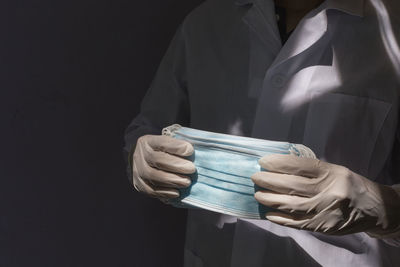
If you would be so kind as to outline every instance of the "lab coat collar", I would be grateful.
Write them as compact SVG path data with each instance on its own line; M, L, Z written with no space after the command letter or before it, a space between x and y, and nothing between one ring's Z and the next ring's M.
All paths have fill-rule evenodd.
M361 17L363 17L364 13L364 10L365 0L326 0L326 9L334 9L342 11L349 14ZM235 3L240 6L242 6L250 4L253 4L257 1L253 0L236 0ZM273 1L271 0L264 0L267 1Z
M326 0L327 4L327 9L333 9L340 10L349 14L355 15L361 17L365 16L364 15L364 10L365 0Z

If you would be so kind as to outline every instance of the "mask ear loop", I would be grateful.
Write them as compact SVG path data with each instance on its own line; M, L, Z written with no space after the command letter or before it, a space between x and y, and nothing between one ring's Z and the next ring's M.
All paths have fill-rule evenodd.
M296 155L300 157L311 158L315 159L316 157L315 153L309 148L306 146L299 144L291 144L290 148L289 149L290 154L292 154Z
M162 130L162 135L167 136L173 137L175 136L175 132L182 128L182 126L178 124L174 124L172 125L167 127Z

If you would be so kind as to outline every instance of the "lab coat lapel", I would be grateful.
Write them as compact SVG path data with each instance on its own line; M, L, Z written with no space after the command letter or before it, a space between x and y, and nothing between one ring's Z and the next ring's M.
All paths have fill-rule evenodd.
M254 137L263 138L268 138L274 140L287 140L290 134L293 117L296 113L296 110L288 111L280 104L285 93L288 89L286 85L289 79L300 70L309 66L322 65L327 65L332 62L330 57L322 58L320 52L326 51L324 47L329 43L327 32L328 23L325 2L317 9L309 13L300 23L285 45L280 51L278 55L267 72L264 81L261 95L260 95L255 119L252 134ZM307 78L312 78L308 73Z
M281 50L271 67L272 68L276 67L293 57L300 54L318 42L326 34L328 25L328 19L327 10L332 9L338 10L351 15L362 17L364 10L365 0L327 0L319 6L319 7L312 11L303 18L285 45Z
M249 27L250 32L259 39L266 45L266 51L277 51L281 48L281 44L278 27L275 21L274 2L271 0L264 0L263 4L264 6L262 8L261 3L251 0L237 0L235 4L242 6L250 4L252 5L246 14L243 18L243 20ZM266 12L266 14L263 13Z
M285 45L281 50L271 67L271 69L276 67L285 62L289 59L295 56L300 54L318 42L323 37L327 30L328 21L327 16L326 10L320 11L322 9L318 9L311 13L306 16L299 24Z
M294 88L288 88L289 84L292 87L296 85L288 83L295 75L302 80L304 85L311 82L312 75L311 71L299 72L303 69L314 66L330 66L332 63L333 52L330 46L330 36L335 30L328 30L328 14L327 10L334 9L353 15L362 16L363 8L363 0L352 0L356 3L346 5L345 1L331 0L327 0L316 9L312 11L303 18L285 45L279 52L266 74L264 80L261 93L259 97L252 133L253 137L275 140L288 141L294 117L302 112L306 112L306 106L298 108L301 109L288 110L283 106L282 101L286 91ZM330 16L329 26L334 28L335 23Z
M249 36L249 64L248 75L249 79L248 90L248 97L256 99L258 98L261 92L262 86L266 71L269 68L279 52L281 48L281 42L276 20L275 7L273 0L237 0L236 4L240 6L245 6L249 9L242 18L243 23L248 26Z

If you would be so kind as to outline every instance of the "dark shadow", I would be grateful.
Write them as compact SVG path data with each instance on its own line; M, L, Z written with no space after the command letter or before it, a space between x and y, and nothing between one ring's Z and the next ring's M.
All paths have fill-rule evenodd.
M320 266L303 248L299 246L295 240L290 237L282 237L260 228L248 222L240 220L237 224L237 229L235 237L235 241L232 254L234 255L232 260L235 264L231 265L236 267L245 266L286 266L309 267L315 267Z
M93 1L40 1L3 1L0 10L0 33L3 39L0 51L0 120L2 124L1 137L0 178L0 266L14 267L27 266L37 267L52 266L138 266L149 267L182 265L187 211L171 207L134 191L127 179L122 151L124 129L138 112L141 100L147 89L176 29L183 19L202 0L134 1L105 0Z
M186 239L186 247L193 256L200 258L205 267L221 267L230 266L232 247L235 231L236 223L224 223L221 227L220 223L222 218L220 214L204 210L198 210L194 212L189 212L189 219L193 222L188 225L187 232L190 232L189 238ZM221 215L225 217L229 217L231 216ZM212 238L212 242L210 242L210 238Z

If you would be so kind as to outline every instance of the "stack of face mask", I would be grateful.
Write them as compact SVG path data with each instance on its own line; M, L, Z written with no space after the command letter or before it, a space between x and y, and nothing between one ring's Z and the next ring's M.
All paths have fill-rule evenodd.
M180 190L180 197L169 202L176 207L195 207L243 218L256 219L264 218L268 208L260 204L255 200L254 195L258 189L251 179L253 174L262 170L257 161L262 157L269 154L292 154L301 157L308 157L315 158L315 154L308 148L302 145L236 136L216 133L204 131L183 127L179 125L173 125L164 129L162 134L171 137L188 141L193 145L195 152L190 158L195 164L197 172L191 176L192 182L191 187Z

